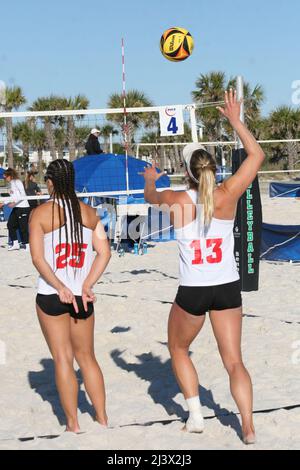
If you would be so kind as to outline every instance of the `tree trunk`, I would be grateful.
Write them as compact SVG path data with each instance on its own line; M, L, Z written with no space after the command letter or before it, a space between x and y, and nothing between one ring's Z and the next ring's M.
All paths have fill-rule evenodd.
M63 151L64 153L64 145L58 144L57 147L57 158L62 159L64 158Z
M40 183L40 185L43 181L43 158L42 160L43 154L43 149L39 148L41 149L38 149L38 179Z
M288 159L288 169L293 170L294 168L295 163L297 160L297 143L295 142L289 142L287 143ZM287 139L291 139L295 138L290 134L292 133L288 133L287 138Z
M86 154L85 149L83 144L78 144L77 149L77 158L85 155Z
M24 168L28 165L29 161L29 143L25 142L22 143L23 151L23 158Z
M180 158L179 149L177 145L174 146L175 162L175 173L179 173L180 169Z
M70 161L74 161L76 157L76 148L75 139L76 141L75 132L75 125L73 116L68 116L67 121L68 140L69 152L69 159Z
M8 158L8 167L13 169L14 165L13 148L13 130L12 119L11 117L7 117L6 119L5 117L6 131L6 150Z
M47 142L49 147L50 153L52 160L58 159L57 158L57 156L55 142L53 130L51 122L47 117L44 122L44 126L46 137Z
M109 153L109 137L103 136L104 142L104 146L103 144L104 149L104 153Z

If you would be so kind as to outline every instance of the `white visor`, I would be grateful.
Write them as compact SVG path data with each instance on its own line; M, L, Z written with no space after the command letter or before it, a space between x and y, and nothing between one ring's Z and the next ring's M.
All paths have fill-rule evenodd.
M187 145L186 145L183 150L183 157L186 165L187 171L190 177L194 182L198 184L199 182L192 173L190 167L190 161L193 154L196 150L202 150L206 151L205 147L199 143L191 143Z

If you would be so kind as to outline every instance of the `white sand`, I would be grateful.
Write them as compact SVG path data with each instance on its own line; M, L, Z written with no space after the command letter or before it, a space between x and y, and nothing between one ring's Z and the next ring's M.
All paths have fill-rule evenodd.
M57 415L63 417L53 379L53 363L38 324L34 306L36 273L31 263L29 254L23 251L7 253L5 246L7 232L3 222L0 226L0 299L0 339L6 343L7 353L6 364L0 365L1 376L0 399L0 449L246 449L238 437L239 427L237 417L229 412L237 412L229 391L227 377L219 357L209 320L191 348L201 383L201 396L204 414L207 418L205 432L201 435L191 435L181 431L186 414L184 401L172 375L166 341L166 328L169 310L177 289L177 250L175 242L156 244L145 257L128 254L122 259L114 255L106 273L95 289L97 294L95 343L97 356L104 373L107 392L107 409L111 427L105 430L91 420L90 405L81 384L80 401L80 423L84 434L77 436L64 432L64 425L60 424ZM300 266L261 262L260 291L244 294L244 325L243 344L244 358L252 376L255 394L254 409L258 411L275 408L280 410L255 414L258 441L253 449L295 449L300 447L300 407L288 411L280 408L300 404ZM300 220L300 200L271 200L263 195L264 218L265 222L293 224ZM60 433L57 439L37 439L21 443L17 437L36 436ZM174 420L163 426L163 420Z

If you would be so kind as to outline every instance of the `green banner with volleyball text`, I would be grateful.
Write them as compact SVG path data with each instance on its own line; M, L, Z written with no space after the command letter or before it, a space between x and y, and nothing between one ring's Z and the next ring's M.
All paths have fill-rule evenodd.
M234 225L235 256L240 275L241 285L241 290L245 292L254 291L258 290L259 286L259 267L262 225L262 210L259 186L258 177L256 178L240 199L238 204L236 217ZM232 161L232 173L234 174L238 169L247 156L244 149L233 150Z

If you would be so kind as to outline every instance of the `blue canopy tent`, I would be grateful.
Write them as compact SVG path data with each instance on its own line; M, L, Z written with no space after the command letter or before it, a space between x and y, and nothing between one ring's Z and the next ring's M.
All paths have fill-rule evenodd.
M296 197L300 197L300 180L299 183L280 183L278 182L270 183L269 190L269 194L271 198L278 197L290 197L294 198Z
M99 192L126 191L126 155L102 154L100 155L93 155L82 157L74 161L75 173L75 187L77 192ZM149 165L144 161L128 156L128 168L129 190L141 190L141 194L133 197L143 197L144 178L140 173ZM157 182L157 188L166 188L170 187L170 181L169 177L165 175L160 178Z
M139 204L145 204L143 191L144 185L144 177L139 173L143 173L148 164L144 161L128 156L128 174L129 192L135 190L140 190L139 193L127 196L118 194L119 191L126 191L126 155L102 154L82 157L74 161L75 175L75 189L79 192L109 192L116 193L108 196L109 199L114 199L117 205L128 204L126 205ZM105 210L99 209L98 211L102 221L107 230L111 227L115 227L116 221L114 217ZM159 188L170 188L170 180L168 176L164 175L157 181L156 186ZM96 206L103 202L103 198L94 197L93 201ZM148 210L148 220L152 219ZM134 214L129 218L134 219Z
M288 226L263 223L262 228L261 257L261 259L276 261L300 262L300 226L286 225Z

